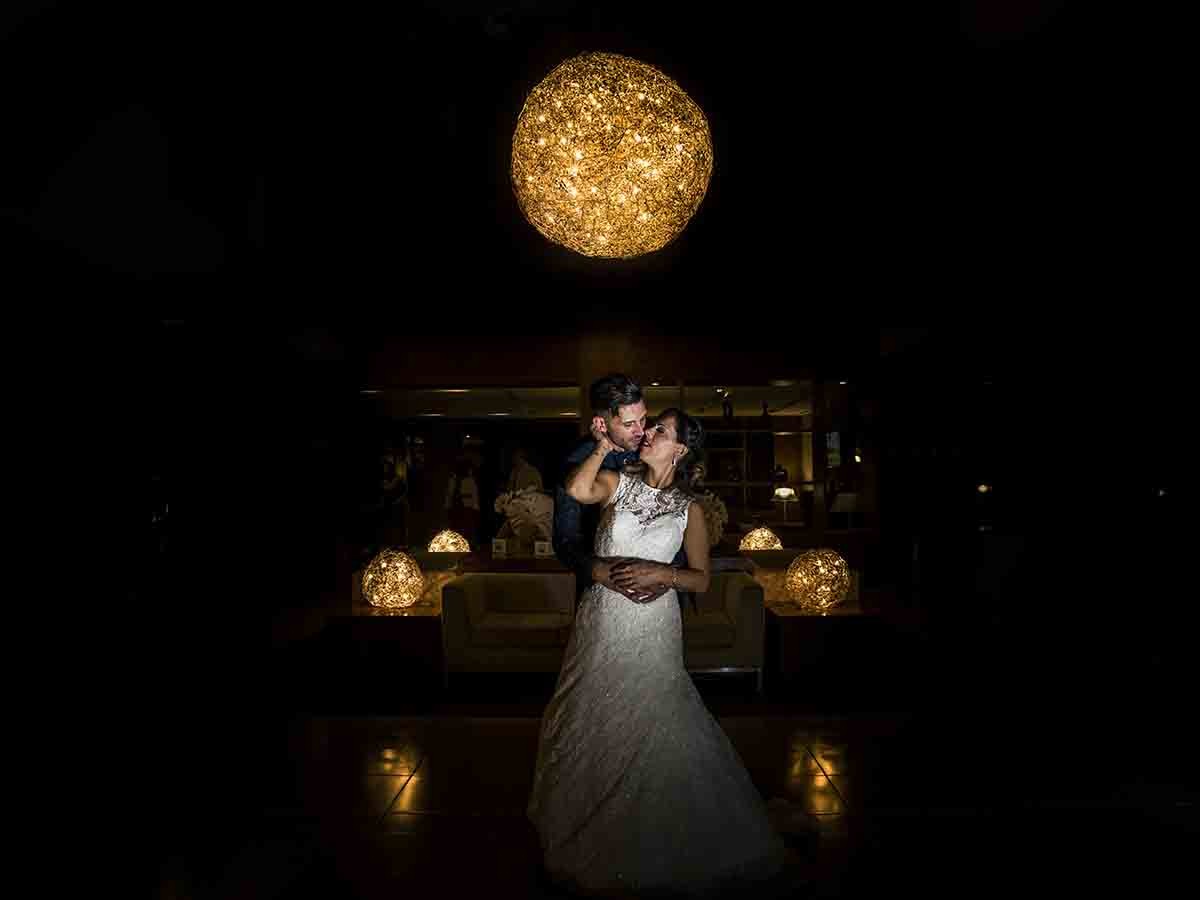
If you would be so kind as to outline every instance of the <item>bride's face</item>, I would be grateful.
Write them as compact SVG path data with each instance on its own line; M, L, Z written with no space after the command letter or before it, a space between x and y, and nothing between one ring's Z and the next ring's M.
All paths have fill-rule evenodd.
M684 446L677 441L676 421L669 417L658 420L646 430L639 456L642 461L657 466L664 466L676 461L685 450Z

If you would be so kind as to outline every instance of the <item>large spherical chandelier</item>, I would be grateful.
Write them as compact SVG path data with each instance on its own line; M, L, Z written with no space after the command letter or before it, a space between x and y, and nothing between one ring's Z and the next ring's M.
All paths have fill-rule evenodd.
M800 608L813 613L826 613L844 601L850 586L850 573L846 561L835 551L829 549L808 550L795 558L788 568L785 578L785 589L787 594Z
M428 552L449 552L464 553L470 551L469 543L462 535L455 531L447 529L436 534L428 546Z
M424 577L416 561L404 552L389 548L381 551L373 558L364 571L361 585L362 597L372 606L387 608L402 608L411 606L419 600L424 590Z
M513 134L511 176L518 204L526 218L546 238L588 257L629 258L661 249L680 234L703 200L714 167L711 137L705 114L674 80L648 64L621 55L595 52L570 58L551 71L528 95Z
M744 536L739 545L739 550L782 550L783 546L780 539L770 528L760 527L754 529Z

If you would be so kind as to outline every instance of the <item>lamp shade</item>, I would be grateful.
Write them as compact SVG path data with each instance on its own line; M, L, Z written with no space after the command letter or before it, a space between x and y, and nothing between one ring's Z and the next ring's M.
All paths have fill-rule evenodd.
M795 558L790 565L785 576L785 589L789 597L804 610L817 613L824 613L843 602L850 587L850 573L846 561L835 551L828 549L818 549L804 552Z
M744 536L739 546L739 550L777 550L784 549L781 541L775 533L768 528L761 527L752 530Z
M555 68L530 92L519 115L512 141L511 180L522 215L546 238L588 257L630 258L663 248L680 234L703 200L713 169L713 151L708 123L702 111L674 80L649 64L617 54L594 52L572 57Z
M374 557L365 569L362 580L362 597L372 606L388 608L401 608L411 606L419 600L424 588L424 577L416 561L402 551L389 548L381 551Z
M428 547L428 552L470 552L469 542L458 532L448 529L437 533L431 541Z
M777 487L774 492L774 499L779 500L794 500L796 496L794 488L788 487Z

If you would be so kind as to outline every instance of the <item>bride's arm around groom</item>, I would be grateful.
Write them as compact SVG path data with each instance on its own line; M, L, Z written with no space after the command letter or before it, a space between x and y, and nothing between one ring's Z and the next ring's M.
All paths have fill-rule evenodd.
M689 566L684 567L637 558L625 558L615 561L611 568L611 578L617 589L637 602L653 600L668 590L681 590L702 593L709 588L709 541L703 511L697 502L691 501L683 541ZM585 460L567 474L566 493L579 503L587 505L609 503L619 484L619 473L601 468L605 458L616 449L605 433L594 428L593 435L598 444Z

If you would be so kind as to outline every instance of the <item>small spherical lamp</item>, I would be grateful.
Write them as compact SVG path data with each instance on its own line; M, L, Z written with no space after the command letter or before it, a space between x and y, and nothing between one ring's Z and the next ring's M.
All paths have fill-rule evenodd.
M469 542L460 534L452 530L447 529L440 532L434 536L428 547L428 552L440 552L444 553L455 552L470 552Z
M587 257L629 258L662 249L682 232L705 196L713 167L712 139L704 113L673 79L646 63L617 54L594 52L572 57L555 68L530 92L519 115L512 141L511 180L521 213L544 237Z
M850 573L847 563L837 552L827 549L805 551L795 558L788 569L785 578L785 589L788 595L800 608L813 613L825 613L844 601L850 586Z
M387 608L403 608L411 606L419 600L423 592L425 579L416 561L404 552L389 548L379 552L367 566L362 579L362 597L372 606Z
M753 530L744 536L739 546L739 550L780 550L784 548L777 535L768 528L762 527Z

